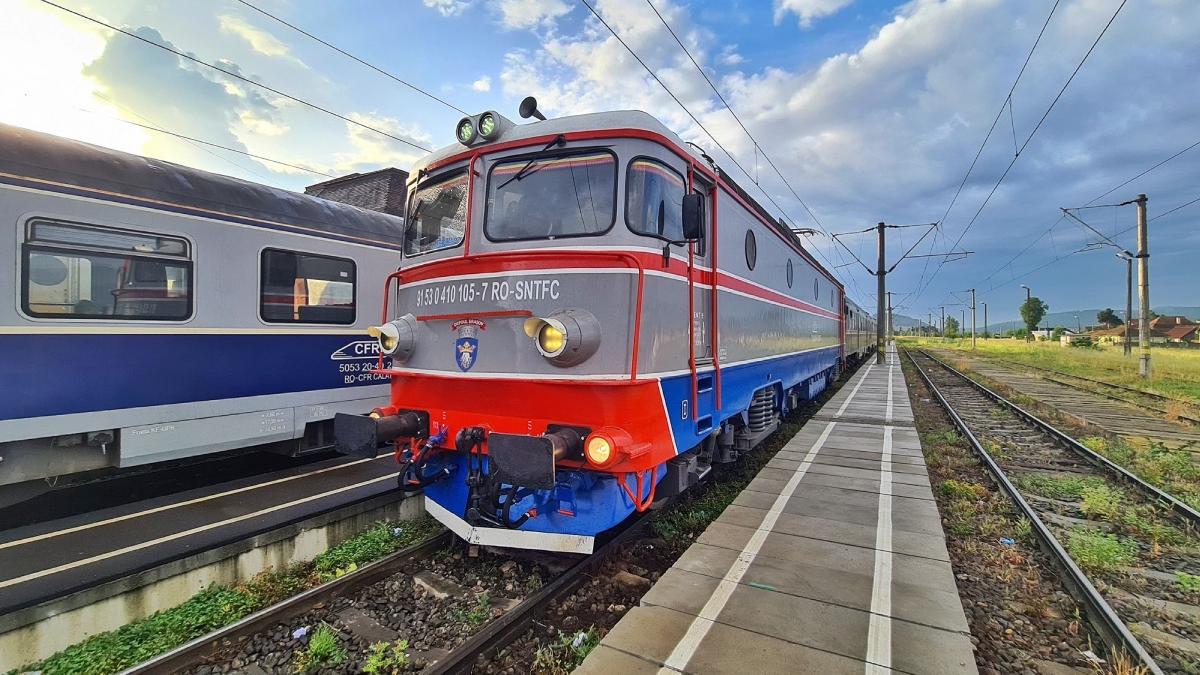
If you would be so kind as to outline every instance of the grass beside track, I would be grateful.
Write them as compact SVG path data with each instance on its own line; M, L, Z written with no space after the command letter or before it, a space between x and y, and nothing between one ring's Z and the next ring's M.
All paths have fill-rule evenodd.
M119 672L239 620L252 613L352 571L358 567L427 538L442 528L431 517L392 523L382 522L306 562L298 563L284 569L264 571L246 583L230 587L213 585L178 606L164 610L115 630L98 634L65 649L40 662L12 671L8 675L37 670L46 675L100 675Z
M1131 357L1126 358L1120 347L1101 346L1096 348L1066 347L1056 342L1044 341L1029 342L1015 338L977 339L976 351L982 356L992 356L1037 367L1046 368L1119 385L1140 389L1194 404L1200 404L1200 350L1181 348L1156 348L1152 350L1152 378L1144 381L1138 374L1138 353L1136 348ZM903 337L900 340L905 347L971 351L971 340Z

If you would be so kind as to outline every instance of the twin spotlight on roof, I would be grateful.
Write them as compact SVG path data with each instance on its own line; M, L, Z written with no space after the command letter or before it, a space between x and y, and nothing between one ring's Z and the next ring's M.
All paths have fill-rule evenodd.
M456 138L462 145L471 146L497 140L501 135L515 124L495 111L486 111L481 113L464 117L457 123L455 134ZM525 98L520 105L519 111L522 118L534 117L543 121L547 118L538 111L536 99L531 96Z

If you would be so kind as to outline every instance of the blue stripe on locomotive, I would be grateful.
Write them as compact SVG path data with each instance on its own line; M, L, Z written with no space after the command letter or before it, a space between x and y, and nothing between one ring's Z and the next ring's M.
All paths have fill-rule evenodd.
M837 364L840 347L835 346L739 365L721 367L720 373L722 406L720 411L713 412L711 408L712 395L700 394L700 418L709 413L713 415L712 430L722 422L747 410L755 392L770 384L781 384L784 390L797 386L810 378L824 373ZM691 400L692 388L691 374L661 379L663 395L677 450L684 452L694 447L706 438L712 429L697 434L696 411L688 411L688 419L681 419L684 403Z
M376 363L374 358L332 360L331 355L352 343L365 341L351 334L32 334L0 335L0 383L0 419L14 419L328 389L386 383L387 379L362 374L362 370ZM343 373L341 364L355 364L353 373ZM347 375L353 376L354 382L346 383Z

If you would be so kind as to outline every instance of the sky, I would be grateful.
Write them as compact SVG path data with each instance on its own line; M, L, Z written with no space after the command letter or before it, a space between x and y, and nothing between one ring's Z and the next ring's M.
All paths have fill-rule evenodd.
M643 109L703 148L753 194L795 226L820 230L805 242L844 281L853 300L873 308L876 280L854 257L875 266L874 233L831 238L875 223L940 225L888 229L889 286L898 312L921 317L957 311L974 287L993 321L1015 319L1027 285L1054 310L1124 305L1124 265L1098 235L1061 213L1060 207L1099 206L1075 213L1122 248L1134 249L1135 206L1108 206L1148 194L1152 305L1200 305L1194 260L1200 252L1200 202L1168 212L1200 196L1200 146L1105 194L1199 140L1200 2L1189 0L1059 0L722 0L588 0L593 8L687 108L674 101L583 3L566 0L213 0L189 3L167 0L0 0L0 121L295 190L333 176L391 166L406 168L428 149L450 144L461 111L497 110L515 120L519 100L532 94L549 117L616 109ZM224 68L224 74L88 20L78 13ZM158 128L285 163L279 165L146 129ZM265 11L390 74L395 80L266 15ZM913 255L971 251L967 256L898 259L928 231Z

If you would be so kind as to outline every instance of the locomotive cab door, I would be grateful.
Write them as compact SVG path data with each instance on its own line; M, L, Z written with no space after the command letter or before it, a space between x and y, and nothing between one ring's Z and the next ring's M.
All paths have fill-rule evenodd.
M701 229L703 237L689 245L689 284L691 320L691 365L693 384L693 407L697 433L704 434L712 430L713 414L718 407L716 391L716 366L714 362L713 337L713 300L715 273L712 263L713 257L712 225L713 219L713 186L704 182L698 174L693 173L692 192L702 195Z

